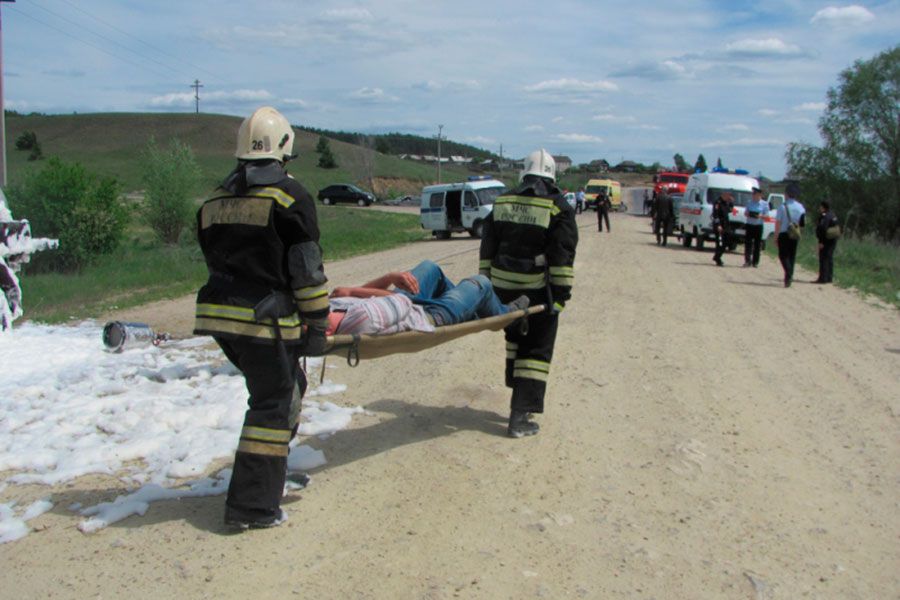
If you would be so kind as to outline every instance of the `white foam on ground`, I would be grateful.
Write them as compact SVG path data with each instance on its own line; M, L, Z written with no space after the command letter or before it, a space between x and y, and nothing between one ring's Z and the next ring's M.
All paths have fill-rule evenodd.
M78 526L83 531L94 531L131 514L143 514L154 500L224 494L230 474L201 479L173 489L174 480L203 477L214 460L233 457L247 405L244 378L205 337L169 342L160 347L148 346L113 354L103 350L100 325L88 322L75 326L50 326L27 323L0 336L0 470L13 473L0 486L1 494L8 484L59 484L87 474L113 474L138 490L117 500L80 510L89 519ZM328 435L349 425L353 416L364 411L360 407L346 408L320 398L345 391L347 386L310 377L310 390L302 408L300 431L303 435ZM19 538L28 532L26 521L39 515L0 505L0 543ZM288 465L291 470L309 470L326 463L324 453L294 441ZM307 366L314 374L321 365L321 359L310 359Z

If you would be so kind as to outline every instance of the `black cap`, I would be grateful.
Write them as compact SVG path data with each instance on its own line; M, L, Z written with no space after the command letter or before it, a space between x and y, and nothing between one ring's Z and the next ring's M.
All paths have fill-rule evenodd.
M752 193L762 193L762 190L758 187L752 187Z

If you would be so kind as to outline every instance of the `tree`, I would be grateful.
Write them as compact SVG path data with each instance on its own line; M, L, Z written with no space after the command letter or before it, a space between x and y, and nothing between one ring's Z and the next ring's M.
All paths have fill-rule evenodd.
M314 151L320 154L329 148L329 143L328 139L324 136L320 135L318 139L317 144Z
M673 158L674 164L677 171L683 173L690 172L690 167L683 157L680 153L676 153Z
M716 168L719 169L723 169L723 165L722 161L720 157L718 157L717 160Z
M329 146L327 144L320 153L318 163L318 167L322 168L329 169L337 168L338 165L334 156Z
M144 168L143 179L146 186L142 213L147 223L163 242L171 244L177 243L185 227L192 221L195 211L193 199L200 181L200 171L190 146L174 138L168 148L160 148L152 137L145 150L142 163Z
M383 154L391 154L391 148L387 141L384 137L380 136L376 138L375 147L376 152Z
M697 172L707 172L708 168L706 160L702 153L698 155L698 157L695 163L694 170Z
M48 257L51 267L61 270L78 270L101 255L108 254L117 249L123 239L128 220L128 212L120 200L120 185L114 178L96 176L77 163L66 163L53 156L42 169L29 172L22 184L9 188L10 207L15 207L17 213L27 215L34 229L43 235L60 239L59 251Z
M872 233L886 241L897 241L900 237L900 123L900 44L866 61L858 61L839 75L838 85L827 91L827 107L817 126L825 145L820 147L794 142L787 147L786 156L791 176L802 180L804 198L830 201L832 208L844 216L844 222L860 234Z
M38 143L35 132L31 131L25 131L17 137L15 143L15 148L18 150L31 150Z

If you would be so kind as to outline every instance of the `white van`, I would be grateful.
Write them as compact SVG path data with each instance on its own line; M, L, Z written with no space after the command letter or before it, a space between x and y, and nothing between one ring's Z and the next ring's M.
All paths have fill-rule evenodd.
M742 242L745 234L745 208L752 198L752 187L759 187L758 180L750 176L744 171L726 172L722 170L703 173L696 173L690 176L679 210L678 219L682 242L685 247L690 247L695 239L697 249L702 249L706 240L714 240L715 236L712 226L712 212L714 203L722 192L729 191L734 195L734 205L730 219L732 225L733 243ZM763 219L763 242L774 232L776 210L770 205L770 211Z
M467 232L473 237L482 238L484 219L491 213L495 198L507 190L502 182L492 179L474 179L466 182L434 185L424 187L421 198L420 221L422 228L431 230L433 235L439 239L449 239L453 232Z

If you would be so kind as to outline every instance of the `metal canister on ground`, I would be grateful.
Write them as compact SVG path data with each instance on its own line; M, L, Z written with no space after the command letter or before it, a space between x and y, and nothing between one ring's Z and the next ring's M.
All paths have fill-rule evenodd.
M126 349L158 344L164 338L164 334L157 335L146 323L112 321L105 324L102 334L102 338L106 351L113 352L121 352Z

